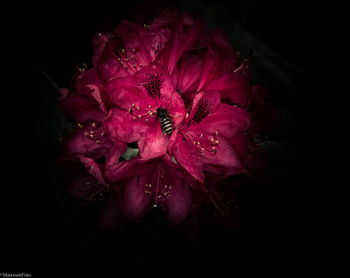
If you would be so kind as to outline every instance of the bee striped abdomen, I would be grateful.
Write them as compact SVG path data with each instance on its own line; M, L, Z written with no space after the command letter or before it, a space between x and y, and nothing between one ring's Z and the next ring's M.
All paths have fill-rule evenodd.
M169 135L171 135L173 131L172 122L170 118L166 117L160 120L161 128L164 134Z

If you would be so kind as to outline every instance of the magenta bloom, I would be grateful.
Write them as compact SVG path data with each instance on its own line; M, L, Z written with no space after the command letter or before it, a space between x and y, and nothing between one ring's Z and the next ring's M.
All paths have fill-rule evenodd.
M110 101L104 91L104 87L99 80L94 69L91 69L78 76L76 83L76 90L72 91L67 89L60 89L61 96L60 103L61 108L73 124L74 128L72 132L64 139L63 146L63 150L62 159L76 159L81 156L85 156L94 159L105 157L108 163L114 163L115 159L119 159L120 155L125 152L126 144L119 141L113 140L108 136L108 132L102 124L107 114L107 105Z
M237 182L243 176L254 176L260 174L265 162L257 148L256 133L264 130L276 115L263 100L264 90L258 86L250 87L248 59L242 60L238 51L232 47L229 41L219 29L212 34L204 25L203 21L170 8L160 14L148 25L140 25L124 20L113 32L97 33L93 39L93 67L78 75L74 89L61 89L60 106L73 125L73 130L63 141L62 160L76 165L80 170L73 180L70 190L72 196L88 201L108 190L107 212L102 222L111 223L114 215L117 219L125 218L132 221L139 221L154 207L160 207L172 225L177 225L191 218L195 223L191 229L197 227L201 212L216 210L224 216L230 210L235 211L234 204L228 210L227 203L235 203L230 181Z
M78 156L82 166L79 170L77 174L73 177L68 187L68 190L71 196L84 204L86 204L90 201L97 198L110 188L109 184L106 183L101 170L101 166L92 159L82 156Z
M134 74L143 68L154 62L162 52L163 65L167 67L171 72L176 63L184 51L193 45L200 36L200 31L203 26L202 22L195 21L189 16L182 15L179 11L172 9L168 9L154 19L150 25L141 26L129 21L123 21L113 33L99 33L95 35L93 42L93 64L96 68L103 82L107 82L115 78L125 77Z
M230 139L249 128L250 120L250 116L248 112L241 108L232 106L221 102L219 93L215 91L208 91L197 94L193 102L191 111L184 124L179 130L175 143L170 148L171 152L175 157L176 161L194 177L203 183L205 178L203 171L214 173L221 175L233 175L246 173L239 155L232 145Z
M171 116L174 127L178 126L184 119L186 111L181 97L173 88L167 73L161 66L150 66L144 68L134 75L126 78L115 79L108 83L107 88L111 98L116 107L111 110L110 114L105 123L108 130L113 137L121 141L129 143L137 141L141 158L151 158L163 155L166 153L169 142L175 140L177 133L177 129L170 136L163 134L157 114L158 108L165 108Z
M117 185L122 192L122 203L121 205L123 213L129 220L135 221L140 219L154 207L160 207L166 215L170 223L174 225L182 223L188 215L192 206L192 191L196 186L196 181L180 167L173 162L167 155L163 157L155 159L146 159L137 158L114 165L106 170L106 176L109 182Z
M249 75L247 63L241 60L239 52L231 46L228 40L220 30L216 30L209 40L201 48L185 52L177 64L172 74L172 79L174 86L179 93L181 93L187 106L199 92L207 90L215 90L219 92L223 101L227 103L235 104L243 106L247 105L249 90Z

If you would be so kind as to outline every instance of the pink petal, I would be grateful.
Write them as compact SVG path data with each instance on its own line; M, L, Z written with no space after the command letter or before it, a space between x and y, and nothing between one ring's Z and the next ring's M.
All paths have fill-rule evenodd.
M78 76L76 80L76 92L77 94L85 96L94 100L101 110L102 111L106 114L107 114L107 112L104 101L109 101L108 97L105 95L104 90L104 86L101 82L99 78L95 69L90 69Z
M130 177L130 179L125 186L125 190L123 198L122 207L125 216L131 220L138 220L144 216L151 208L152 200L149 196L145 194L144 189L144 184L148 181L147 177L141 176L137 176L133 177Z
M154 108L159 102L157 96L152 96L145 85L151 77L158 78L161 85L159 89L160 99L164 102L170 102L171 98L174 93L174 89L169 78L167 74L162 67L158 66L150 66L144 68L133 76L126 78L119 79L115 79L108 83L107 90L113 102L120 107L126 110L131 109L133 105L141 107L148 108L149 105Z
M227 104L221 103L217 109L215 113L207 115L209 116L205 118L204 117L203 121L196 125L194 123L191 127L192 130L194 130L211 134L218 132L219 135L228 138L232 137L241 132L247 130L250 125L250 114L245 110L241 108L232 106Z
M169 221L172 225L177 225L183 222L188 216L190 212L192 205L192 194L190 188L191 179L186 177L186 173L178 168L178 173L176 174L170 172L174 172L175 165L171 162L165 163L166 170L169 174L168 181L173 185L171 189L169 194L166 199L161 201L160 206L164 210L167 217Z
M210 91L202 92L196 95L193 101L191 111L188 118L187 117L187 122L190 123L201 108L199 104L207 103L208 113L211 113L207 115L204 119L205 119L217 110L220 104L220 95L217 91L211 90Z
M69 95L60 100L60 107L63 112L71 121L75 122L82 123L86 121L93 121L102 122L105 115L100 109L95 101L84 96L76 95Z
M121 37L124 43L125 47L125 51L130 53L125 53L125 55L129 57L129 61L132 55L134 56L131 60L135 61L135 65L136 69L140 70L140 63L142 67L146 66L153 62L155 58L158 53L163 47L169 35L164 29L156 30L142 27L138 25L128 21L123 21L118 27L117 31L117 35Z
M118 60L117 54L114 52L118 49L123 49L123 43L120 38L116 37L112 37L114 38L110 38L102 52L100 56L99 55L99 60L96 67L98 73L100 77L103 82L107 82L112 79L122 77L128 76L131 74L124 69L123 65Z
M247 98L249 90L249 81L246 77L236 73L229 72L213 80L207 85L207 89L212 89L216 90L220 93L222 101L228 103L232 104L236 104L247 105Z
M92 46L93 48L93 58L92 56L93 66L96 67L97 67L99 63L102 53L104 50L108 42L108 41L112 36L112 34L110 33L98 33L93 36Z
M78 201L82 202L83 204L86 203L95 196L96 196L101 192L103 192L106 188L106 186L99 182L96 178L89 174L84 171L82 171L74 176L71 180L68 186L68 192L69 196L70 196Z
M121 110L117 108L113 108L110 112L107 118L105 119L104 124L110 135L111 136L116 139L123 142L131 143L139 140L146 129L147 131L147 126L143 122L134 120L130 116L128 112Z
M202 77L200 81L198 86L197 91L200 91L206 89L209 83L214 80L220 77L224 73L233 68L232 67L233 58L232 54L234 51L230 43L221 30L217 29L212 36L211 41L209 45L206 58L204 64L203 68Z
M216 155L206 155L202 158L204 166L203 167L204 170L209 172L225 176L226 175L248 174L244 166L238 153L233 147L226 139L221 137L220 142L216 147L217 152Z
M198 151L193 147L192 142L193 141L189 142L185 139L184 141L182 136L178 136L175 143L172 148L171 151L175 158L178 164L182 166L185 170L195 178L201 182L204 182L203 166L203 162L199 157Z
M170 45L170 53L168 59L168 70L170 74L172 74L173 69L183 53L187 50L192 49L197 43L201 36L202 31L203 27L203 22L198 20L189 25L183 24L179 25L179 27L176 31L173 37L173 40Z
M191 191L194 181L190 175L189 175L169 158L164 157L161 159L154 159L148 160L137 158L128 161L122 162L106 170L106 175L109 179L119 183L125 183L124 187L123 210L129 219L133 220L137 220L144 216L150 209L152 205L159 206L166 214L171 224L175 225L179 224L185 220L189 213L192 205L192 195Z
M165 135L163 133L158 122L153 122L153 124L145 131L141 137L138 142L138 146L140 150L140 156L145 159L149 159L155 157L161 156L165 154L167 150L167 147L169 142L169 138Z
M204 58L205 53L202 51L200 52L185 52L181 57L179 61L174 69L172 73L172 81L174 86L177 91L181 93L183 97L188 103L193 100L195 93L197 93L196 89L201 78L203 65L205 56Z
M92 176L100 183L106 186L109 186L105 181L99 164L95 162L92 158L86 157L82 155L79 156L80 161L85 167L88 173Z
M106 160L105 166L106 168L110 167L115 164L119 163L120 156L126 151L127 147L128 146L124 143L116 140L114 140L112 146L109 151L105 156Z
M79 155L83 155L95 159L101 158L103 156L108 153L113 143L107 137L102 141L98 143L94 139L90 137L90 133L85 129L76 129L66 137L63 142L63 153L64 159L68 159L72 158L73 159Z

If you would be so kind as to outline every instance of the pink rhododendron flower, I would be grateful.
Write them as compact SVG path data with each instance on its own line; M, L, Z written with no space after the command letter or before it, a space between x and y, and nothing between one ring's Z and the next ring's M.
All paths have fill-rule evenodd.
M119 158L126 148L126 144L119 141L113 140L109 137L105 128L102 124L107 112L106 104L110 101L108 97L104 92L104 87L99 80L94 69L92 69L83 73L77 78L75 91L64 89L60 90L61 95L60 104L61 108L72 122L74 126L73 131L64 139L63 146L63 151L62 158L67 159L76 159L82 155L95 159L105 157L108 163L110 159Z
M228 40L220 30L216 30L205 47L185 52L177 64L172 74L172 79L175 89L182 94L186 104L190 104L196 94L204 90L208 90L212 89L219 92L223 101L233 104L246 105L248 100L249 86L249 75L247 61L242 61L239 52L231 46Z
M150 159L135 158L131 160L120 163L106 169L106 177L110 183L117 183L122 192L122 211L127 218L133 220L138 220L144 216L153 207L159 207L163 210L171 224L176 225L181 223L185 220L189 213L192 205L192 191L196 186L196 181L180 167L173 162L168 156L163 156L162 158Z
M248 129L250 122L250 116L247 111L239 107L235 107L221 102L219 93L215 91L208 91L197 94L193 102L191 111L183 126L179 129L177 138L170 148L171 152L175 157L176 161L190 173L194 177L203 183L205 178L203 170L222 175L232 175L246 173L239 155L230 142L230 139L239 133Z
M186 111L181 97L174 89L166 71L160 66L149 66L144 68L136 74L130 77L115 79L108 83L107 89L113 102L115 103L116 107L112 109L110 114L105 123L111 135L121 141L129 143L137 141L141 158L150 158L166 154L168 143L176 138L177 130L169 136L163 134L157 113L159 108L165 108L171 116L174 127L180 124L185 117Z
M248 59L242 60L239 53L220 30L215 30L212 35L200 19L169 9L160 14L148 25L140 25L124 20L113 32L97 33L93 39L93 68L85 70L78 75L73 90L61 89L60 107L75 128L63 141L63 161L76 163L82 170L74 178L70 187L71 194L87 201L93 199L102 192L109 191L105 216L100 219L104 223L120 222L122 218L134 221L140 220L154 207L160 207L172 225L177 225L186 221L193 221L188 230L196 230L203 206L214 208L222 215L227 215L226 204L235 198L229 187L242 176L259 175L264 166L264 157L257 150L256 133L265 129L275 114L263 100L265 90L258 86L250 87Z
M109 184L106 183L102 173L100 165L90 158L85 157L80 154L79 159L83 167L78 172L71 180L68 189L70 195L76 199L84 204L86 204L97 197L109 188Z

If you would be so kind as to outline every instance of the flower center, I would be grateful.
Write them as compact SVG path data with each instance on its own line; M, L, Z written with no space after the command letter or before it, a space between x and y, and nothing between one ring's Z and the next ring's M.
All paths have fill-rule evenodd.
M162 73L149 73L147 77L143 83L144 88L145 88L148 95L153 98L154 97L160 97L160 92L163 85L164 80L162 77Z
M211 112L212 108L212 103L207 99L202 99L204 98L200 99L197 105L197 110L195 114L191 120L197 123L198 123L201 121Z

